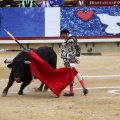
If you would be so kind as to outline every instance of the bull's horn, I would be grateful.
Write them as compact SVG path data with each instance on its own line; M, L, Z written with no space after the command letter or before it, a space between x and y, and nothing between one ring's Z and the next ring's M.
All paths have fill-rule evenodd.
M30 64L32 62L29 61L25 61L25 64Z
M13 60L7 60L7 59L3 62L6 63L12 63Z

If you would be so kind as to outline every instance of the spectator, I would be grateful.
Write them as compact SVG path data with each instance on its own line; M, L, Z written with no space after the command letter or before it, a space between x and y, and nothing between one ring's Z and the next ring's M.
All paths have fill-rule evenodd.
M53 2L53 6L62 7L64 6L64 0L50 0Z
M36 2L33 0L21 0L19 4L19 7L36 7Z
M88 0L73 0L73 6L77 7L82 6L88 6Z
M13 0L5 0L1 1L0 7L18 7L17 3Z
M38 2L37 6L40 7L44 8L45 7L52 7L53 6L53 2L50 0L43 0L40 2Z

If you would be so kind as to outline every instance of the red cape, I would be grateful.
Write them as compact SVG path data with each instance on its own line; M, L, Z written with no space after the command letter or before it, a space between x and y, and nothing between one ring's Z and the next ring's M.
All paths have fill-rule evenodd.
M58 96L59 96L62 91L73 81L75 76L76 76L77 72L75 68L62 68L54 69L46 62L40 57L32 50L31 50L30 54L31 58L31 62L30 66L31 70L33 76L36 76L39 80L45 84Z

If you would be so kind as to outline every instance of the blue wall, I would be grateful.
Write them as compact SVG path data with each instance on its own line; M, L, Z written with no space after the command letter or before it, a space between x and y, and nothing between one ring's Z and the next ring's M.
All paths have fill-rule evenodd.
M76 36L109 36L109 35L113 36L120 35L120 7L67 7L59 8L60 7L54 9L60 9L60 15L59 13L56 12L53 16L49 16L47 17L48 19L52 17L54 20L50 22L51 27L55 26L56 20L56 15L58 15L59 14L59 22L57 18L57 24L60 24L60 26L59 30L66 28L70 30L71 34L73 34ZM47 37L45 33L49 31L48 29L46 30L45 16L46 12L45 9L47 8L2 8L4 9L0 9L0 37L9 37L5 31L3 30L6 29L12 33L15 37ZM50 36L53 36L54 38L54 34ZM49 15L49 13L46 14ZM59 36L59 35L60 34L56 35Z

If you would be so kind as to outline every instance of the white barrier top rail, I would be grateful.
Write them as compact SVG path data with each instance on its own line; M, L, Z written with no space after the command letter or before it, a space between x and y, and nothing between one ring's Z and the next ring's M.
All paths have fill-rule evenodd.
M29 43L61 43L65 41L66 40L60 39L56 39L58 40L52 39L47 40L43 39L41 39L35 40L37 39L33 40L28 40L30 39L26 40L18 40L19 42L23 44L26 43L26 44ZM120 42L120 38L102 38L100 39L78 39L78 42L81 43L94 42ZM0 44L15 44L17 43L13 40L0 40Z

